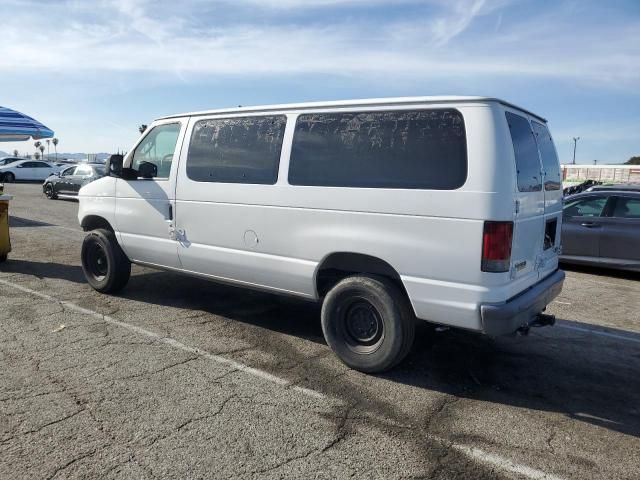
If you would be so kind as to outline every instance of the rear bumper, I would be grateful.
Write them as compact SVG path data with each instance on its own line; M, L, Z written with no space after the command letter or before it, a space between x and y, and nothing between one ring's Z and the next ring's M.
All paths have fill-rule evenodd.
M521 294L503 303L497 304L485 304L480 306L482 329L487 335L494 336L512 334L520 328L529 326L551 301L560 294L565 277L565 273L561 270L557 270L552 274Z

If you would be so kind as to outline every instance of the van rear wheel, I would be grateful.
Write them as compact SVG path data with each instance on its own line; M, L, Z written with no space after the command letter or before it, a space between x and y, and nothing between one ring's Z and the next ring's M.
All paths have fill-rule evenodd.
M412 347L415 331L415 318L405 294L391 281L383 277L360 275L345 278L329 291L323 302L321 317L323 333L328 344L340 359L351 368L368 373L382 372L395 366L404 359Z
M105 229L98 229L88 233L83 242L81 256L83 271L88 282L95 290L104 293L114 293L122 289L127 283L130 277L131 263L117 242L114 233Z

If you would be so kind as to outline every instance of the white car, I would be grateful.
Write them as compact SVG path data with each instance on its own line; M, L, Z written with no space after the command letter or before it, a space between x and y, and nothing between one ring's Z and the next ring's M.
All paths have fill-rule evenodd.
M61 168L47 162L35 160L21 160L9 164L3 167L0 167L0 180L9 183L16 181L43 181L52 174L58 171Z
M418 97L240 108L169 116L154 121L124 159L112 157L108 170L111 174L80 189L79 222L88 233L82 248L82 265L88 282L99 292L113 292L123 288L129 279L131 262L200 277L322 302L321 322L326 341L344 363L365 373L387 370L402 360L412 347L416 319L493 335L526 333L530 327L553 324L554 318L542 312L562 289L564 274L558 267L562 213L561 168L544 118L498 99L478 97Z

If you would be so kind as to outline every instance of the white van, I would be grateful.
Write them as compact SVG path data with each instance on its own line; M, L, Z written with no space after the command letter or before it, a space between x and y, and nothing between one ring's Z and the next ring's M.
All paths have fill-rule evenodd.
M553 317L542 313L561 290L565 272L558 270L562 195L559 162L545 119L499 99L472 97L418 97L250 107L174 115L155 120L124 159L112 158L109 175L80 189L79 221L88 234L82 247L82 265L88 281L99 292L114 292L126 286L133 263L323 302L321 320L326 341L345 364L362 371L376 372L391 368L405 357L413 343L415 319L495 335L529 331L529 327L553 323Z

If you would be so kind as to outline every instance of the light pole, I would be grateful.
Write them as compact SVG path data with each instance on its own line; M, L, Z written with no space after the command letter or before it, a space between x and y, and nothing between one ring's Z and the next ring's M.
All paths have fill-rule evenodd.
M572 162L575 166L575 159L576 153L577 141L580 140L580 137L573 137L574 146L573 153L573 162Z

